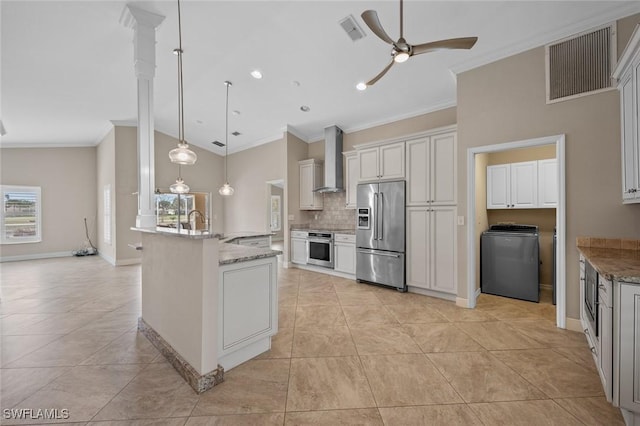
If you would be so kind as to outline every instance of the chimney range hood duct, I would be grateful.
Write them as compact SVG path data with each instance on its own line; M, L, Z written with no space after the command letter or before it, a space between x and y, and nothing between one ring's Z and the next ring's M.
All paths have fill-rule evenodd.
M342 157L343 141L343 131L336 126L331 126L324 129L325 133L325 147L324 170L324 186L313 191L322 193L329 192L340 192L344 191L343 184L343 161Z

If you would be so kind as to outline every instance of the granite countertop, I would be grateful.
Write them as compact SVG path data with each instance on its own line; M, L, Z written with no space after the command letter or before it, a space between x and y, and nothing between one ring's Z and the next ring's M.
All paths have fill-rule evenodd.
M274 234L276 233L268 231L257 232L251 231L246 232L239 232L226 234L220 238L220 243L229 243L236 240L246 238L264 237L276 235Z
M622 281L636 284L640 284L640 241L634 240L594 238L578 238L577 247L579 251L585 258L596 270L601 275L611 281Z
M190 230L171 228L166 227L146 228L141 228L131 227L132 230L146 233L166 235L175 236L183 238L196 239L201 239L220 238L224 235L222 233L198 230Z
M319 233L326 232L330 232L336 234L346 234L353 235L356 233L354 228L333 227L327 226L329 227L311 227L308 225L293 225L290 229L294 231L319 232Z
M241 245L225 243L221 243L219 247L219 265L223 265L236 263L271 257L282 254L282 251L278 250L267 249L251 247Z

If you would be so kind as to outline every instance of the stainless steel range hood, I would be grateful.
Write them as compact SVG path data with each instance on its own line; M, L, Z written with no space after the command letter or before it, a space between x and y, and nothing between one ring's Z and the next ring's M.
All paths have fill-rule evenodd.
M344 191L343 184L343 160L342 156L343 140L343 131L335 125L324 129L325 133L325 147L324 170L324 186L314 190L314 192L340 192Z

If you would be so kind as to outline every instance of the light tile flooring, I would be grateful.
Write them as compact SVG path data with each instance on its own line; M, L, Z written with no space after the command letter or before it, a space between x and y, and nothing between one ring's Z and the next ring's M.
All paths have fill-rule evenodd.
M0 404L1 408L68 409L71 422L112 425L358 425L538 425L623 425L620 415L606 401L583 335L554 328L554 306L481 295L477 310L458 309L452 302L356 283L352 281L296 269L279 269L280 327L270 351L226 373L225 382L198 397L145 338L135 331L140 309L140 267L112 267L96 256L8 263L2 264ZM2 424L31 423L12 420L0 419Z

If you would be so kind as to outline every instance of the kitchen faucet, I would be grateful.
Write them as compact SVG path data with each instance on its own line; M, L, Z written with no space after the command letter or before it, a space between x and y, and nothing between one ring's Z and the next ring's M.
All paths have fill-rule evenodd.
M189 224L191 221L191 216L193 213L197 213L200 217L201 223L203 223L207 225L207 229L208 227L208 221L204 214L200 211L196 209L192 209L187 215L187 220Z

